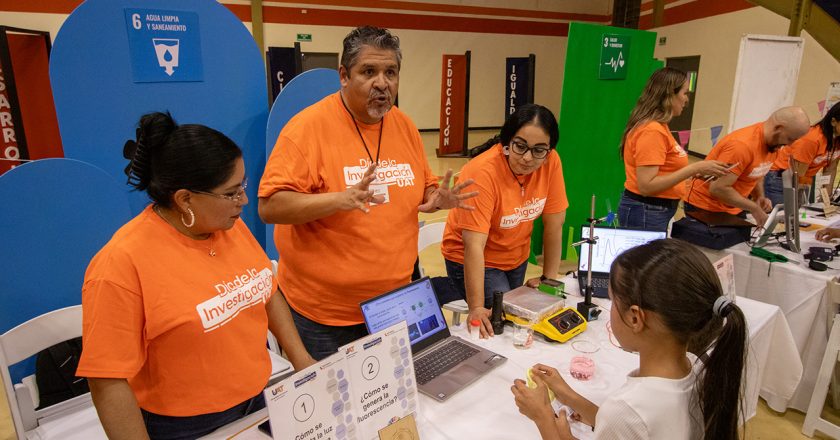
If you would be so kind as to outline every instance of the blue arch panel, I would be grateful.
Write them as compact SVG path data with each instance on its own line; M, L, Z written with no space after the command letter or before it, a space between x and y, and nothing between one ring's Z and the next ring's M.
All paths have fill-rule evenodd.
M282 129L290 119L302 110L329 95L336 92L340 89L340 84L338 72L332 69L319 68L304 72L291 80L281 91L278 95L271 109L265 134L265 158L269 156ZM265 248L269 257L277 260L278 254L273 237L274 225L266 225Z
M121 226L132 217L124 187L101 169L81 161L68 159L45 159L21 165L0 176L0 199L5 204L0 212L0 228L4 235L4 244L0 248L0 266L5 269L0 281L0 334L32 318L57 309L81 303L81 290L84 274L90 260ZM21 362L12 370L15 381L33 371L34 362Z
M261 52L243 23L224 6L212 0L86 0L67 18L56 37L51 54L50 75L65 155L100 167L120 182L127 181L123 171L128 162L121 156L125 140L134 138L136 125L141 115L154 111L170 111L177 122L203 124L225 133L243 149L247 175L252 182L258 181L265 164L264 133L268 111L268 94ZM183 82L134 82L129 32L125 9L137 9L177 11L196 15L202 74L199 81ZM257 216L256 185L251 185L247 192L252 202L243 211L243 218L259 241L264 242L264 227ZM130 192L128 185L122 185L135 214L149 202L143 193Z

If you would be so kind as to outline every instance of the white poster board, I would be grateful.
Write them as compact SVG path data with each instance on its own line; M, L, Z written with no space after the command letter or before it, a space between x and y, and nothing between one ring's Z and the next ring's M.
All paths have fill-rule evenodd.
M409 414L416 413L418 406L418 394L408 333L405 320L382 331L360 339L339 349L345 355L350 381L354 390L352 403L360 440L378 440L380 429Z
M264 390L273 438L279 440L375 440L379 438L378 431L410 414L417 414L418 394L406 322L402 321L386 329L358 340L339 349L337 353Z
M804 44L803 38L795 37L747 34L742 37L736 73L729 119L728 132L765 120L774 111L779 108L792 105L794 101Z

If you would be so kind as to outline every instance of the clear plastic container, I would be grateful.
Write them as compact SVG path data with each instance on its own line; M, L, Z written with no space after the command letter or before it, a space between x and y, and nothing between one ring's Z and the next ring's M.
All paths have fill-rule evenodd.
M468 333L469 339L477 341L480 339L480 328L481 322L477 319L473 319L467 323L468 325Z
M518 316L532 323L534 323L549 315L562 309L565 307L565 300L558 296L549 295L532 288L525 286L521 286L504 294L504 304L503 308L506 313Z

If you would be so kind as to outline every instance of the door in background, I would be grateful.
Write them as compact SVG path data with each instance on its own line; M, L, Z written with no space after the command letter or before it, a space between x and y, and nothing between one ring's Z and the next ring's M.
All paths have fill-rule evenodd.
M666 58L666 66L682 70L688 74L689 86L689 103L683 110L681 115L672 119L668 125L671 131L674 132L692 129L692 124L693 110L695 101L694 99L698 85L698 76L700 60L700 56L688 56L680 57ZM690 139L689 144L684 147L689 151ZM674 137L679 140L678 136L674 133Z
M339 58L337 53L305 52L301 54L302 60L302 71L307 71L316 68L326 68L338 70L339 64Z

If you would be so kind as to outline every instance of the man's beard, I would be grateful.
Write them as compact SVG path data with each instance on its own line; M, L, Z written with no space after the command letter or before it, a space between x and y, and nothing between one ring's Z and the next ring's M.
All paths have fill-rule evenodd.
M380 93L374 90L371 90L367 107L368 115L372 118L378 120L384 117L387 112L391 109L392 105L391 93L387 90ZM377 99L383 96L386 100L387 104L379 106Z

